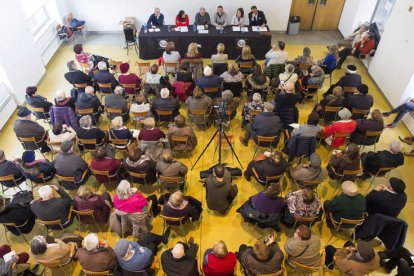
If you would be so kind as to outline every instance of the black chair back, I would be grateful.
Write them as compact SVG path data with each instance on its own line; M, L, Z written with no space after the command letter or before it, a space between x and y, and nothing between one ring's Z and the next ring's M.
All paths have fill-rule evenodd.
M219 76L223 73L228 70L228 64L226 63L213 63L213 71L214 75L218 75Z
M123 29L126 42L129 43L136 43L136 29L135 25L131 24L126 24L125 26L124 24L124 29Z

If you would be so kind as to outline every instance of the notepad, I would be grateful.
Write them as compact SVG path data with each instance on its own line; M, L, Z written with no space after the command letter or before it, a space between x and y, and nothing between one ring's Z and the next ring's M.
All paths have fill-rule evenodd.
M268 31L267 27L260 27L259 30L260 32L264 32Z
M242 27L241 30L241 32L248 32L249 31L248 27Z
M295 123L290 124L288 125L295 129L298 129L300 125L301 124Z
M154 31L156 32L160 32L160 29L159 28L155 28Z
M6 262L10 261L13 257L13 256L17 255L15 251L10 251L10 252L4 255L3 254L3 258L4 262Z
M197 29L198 31L206 29L205 28L205 26L203 25L197 25Z
M183 26L179 27L181 32L188 32L188 27L186 26Z
M235 33L236 32L241 31L241 28L238 26L233 26L232 29Z
M210 32L207 30L198 30L198 33L201 34L207 34Z
M154 29L151 28L147 31L151 32L154 32Z

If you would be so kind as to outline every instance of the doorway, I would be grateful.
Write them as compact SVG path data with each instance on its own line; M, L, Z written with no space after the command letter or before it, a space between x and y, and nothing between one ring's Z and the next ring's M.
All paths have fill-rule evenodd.
M342 12L345 0L292 0L290 16L301 16L300 30L337 30L337 29Z

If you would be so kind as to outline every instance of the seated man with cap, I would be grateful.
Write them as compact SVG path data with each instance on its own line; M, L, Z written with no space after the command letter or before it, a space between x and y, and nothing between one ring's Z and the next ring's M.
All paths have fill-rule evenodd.
M326 255L325 264L329 269L333 269L334 265L338 268L339 271L347 275L366 275L374 271L380 267L380 259L379 255L375 252L372 246L368 242L360 240L356 247L350 240L345 243L343 248L336 248L331 245L325 246Z
M101 101L99 99L95 94L94 88L91 86L87 86L85 89L85 93L81 93L78 97L77 99L76 106L78 110L83 110L91 108L93 109L93 115L92 113L94 125L95 124L99 121L99 119L101 114L103 113Z
M198 245L194 243L194 238L192 237L188 240L188 244L181 242L176 243L173 248L165 251L161 254L161 262L164 273L169 276L192 276L199 275L197 266L197 262L196 257L197 257Z
M136 90L140 88L142 80L136 74L131 72L129 63L122 63L119 68L121 73L118 78L119 81L121 85L126 84L135 84L135 88L125 88L125 92L128 94L135 94Z
M61 188L54 185L45 185L40 187L38 191L40 198L31 202L31 208L36 217L42 220L48 221L59 220L61 221L61 225L65 228L71 225L73 221L74 217L72 214L69 218L70 213L69 213L72 202L71 197ZM56 230L60 229L60 225L48 226L48 228ZM60 197L55 197L54 190L59 196Z
M214 93L207 93L205 94L213 99L220 96L222 88L223 79L217 75L213 75L213 71L211 67L210 66L206 66L203 71L204 75L196 81L196 85L204 91L205 88L213 88L217 87L218 91Z
M16 184L20 184L25 181L25 178L19 168L17 164L14 162L7 160L5 154L3 150L0 150L0 177L6 176L9 175L13 175L14 180L16 181L2 181L1 184L2 185L9 188L14 186L15 188Z
M174 118L176 117L175 116L179 115L179 110L180 106L178 101L176 98L170 97L170 91L166 88L162 88L160 92L161 97L154 100L152 105L151 110L154 115L155 120L158 121L159 117L156 111L156 110L165 111L173 111L171 117L171 122L173 117Z
M352 113L346 108L342 108L338 113L340 120L333 123L333 124L325 126L321 132L325 142L333 147L338 147L343 146L347 139L340 137L333 139L334 134L338 132L339 133L348 133L352 134L355 130L357 125L356 121L351 119Z
M64 141L61 145L61 153L58 153L55 157L53 163L56 169L56 174L61 176L70 177L74 177L75 182L73 183L62 181L65 188L69 190L78 189L82 185L86 183L90 176L89 169L89 165L77 154L73 152L73 141L69 140L70 141Z
M253 139L257 142L257 136L267 136L265 137L274 136L278 136L282 127L282 123L278 115L273 112L274 105L269 102L264 102L264 108L263 112L254 117L253 121L246 126L246 130L244 136L239 138L242 144L247 147L249 139L253 136ZM276 137L276 141L273 142L273 146L276 147L278 140Z
M366 195L366 207L368 214L378 213L393 217L397 217L401 211L405 206L407 201L407 196L405 192L404 193L406 186L403 180L395 177L390 177L388 185L379 185L374 188L371 192Z
M312 153L309 158L310 164L298 164L296 167L291 169L290 174L297 184L302 185L304 181L319 181L323 182L326 178L328 176L328 172L325 168L321 168L321 160L320 156L316 153Z
M55 176L56 171L53 165L49 160L45 159L36 159L35 152L30 150L23 151L22 157L15 160L26 179L33 181L36 183L43 183L51 180Z
M357 220L362 218L364 213L366 209L366 201L363 195L358 192L358 187L354 182L350 181L344 181L341 186L342 186L342 193L336 196L331 200L326 200L323 205L325 212L327 216L327 225L332 229L333 225L330 219L331 217L337 223L339 223L341 218ZM341 227L346 228L346 224Z
M114 250L118 263L121 268L131 272L145 270L151 267L152 262L154 257L152 251L148 248L141 245L135 242L129 241L125 239L120 239L116 244Z
M353 109L370 110L370 109L373 105L374 100L372 96L368 94L368 86L364 84L362 84L357 87L357 92L350 96L346 97L345 103L345 107L347 107L352 113ZM353 114L352 118L355 119L360 119L364 118L364 114Z
M32 142L25 142L26 150L36 150L40 148L42 153L48 152L52 149L47 145L46 139L47 141L47 131L40 125L38 123L31 120L31 111L25 107L21 107L17 113L18 119L13 123L14 131L17 137L27 138L31 137L35 137L36 143Z
M42 119L49 118L49 110L51 106L53 106L54 105L45 98L39 95L38 95L36 86L30 86L26 88L26 94L25 98L28 104L32 107L39 108L43 108L43 112L37 112L35 111L33 112L37 119Z
M345 73L345 75L340 78L338 82L334 84L328 89L326 93L324 93L324 97L328 94L332 94L333 90L333 88L337 86L341 86L342 88L346 86L349 87L357 87L362 84L361 76L357 73L357 67L351 64L347 66L347 70Z

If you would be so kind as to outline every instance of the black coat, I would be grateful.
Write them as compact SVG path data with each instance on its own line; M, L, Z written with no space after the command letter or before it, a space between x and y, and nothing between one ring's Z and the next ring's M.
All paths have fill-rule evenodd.
M358 74L352 74L346 73L345 75L341 77L341 79L334 85L343 87L346 86L353 87L357 87L362 83L361 80L361 76Z
M102 105L99 99L96 95L91 95L84 93L82 93L78 96L76 105L78 109L86 109L93 108L93 112L95 115L93 116L94 122L98 122L101 114L101 105Z
M4 211L0 213L0 223L15 223L17 226L25 224L24 226L19 229L24 234L30 233L33 228L35 221L35 216L31 210L29 206L24 206L20 204L14 203L8 203ZM16 228L12 227L7 227L7 229L15 235L20 235Z
M79 70L74 70L76 71L70 71L64 74L65 79L71 84L73 85L76 84L82 84L86 83L86 84L91 86L93 83L91 77L83 72Z
M256 171L261 181L265 181L265 177L277 176L280 175L285 172L288 166L288 164L284 157L279 165L275 165L269 158L264 159L266 160L258 161L250 161L253 162L253 167Z
M78 138L81 139L96 139L97 145L101 145L103 143L106 136L106 134L103 130L94 127L89 129L85 129L81 127L76 131L76 133ZM78 143L79 149L82 151L84 148L84 146ZM87 149L90 146L86 146Z
M50 107L54 105L45 98L41 96L32 96L26 95L26 97L25 97L27 102L30 106L38 108L42 107L44 109L44 113L36 112L34 112L35 115L37 119L41 119L48 118L49 116L48 112L49 112Z
M104 71L100 70L94 74L93 79L98 83L111 83L111 87L113 91L117 85L118 87L119 83L115 78L109 71ZM111 91L104 89L105 94L106 93L110 93Z
M373 152L371 151L367 153L362 153L361 156L362 165L364 170L368 171L373 174L376 174L380 168L389 167L398 167L404 164L404 155L400 152L395 154L388 151L387 149L383 151Z
M282 127L282 124L280 119L279 116L272 112L263 112L256 116L255 116L250 126L250 128L253 134L253 138L257 143L257 135L262 136L274 136L279 135L280 131Z
M164 251L161 255L161 262L164 273L168 276L197 276L199 275L197 266L197 262L196 258L198 249L198 245L193 243L188 245L183 243L185 250L185 256L179 259L175 259L171 253L171 249Z
M380 213L389 216L393 217L397 217L402 209L405 207L407 200L407 195L404 193L396 194L398 193L392 193L388 191L381 191L373 190L368 194L366 196L366 201L367 211L370 215L376 213Z
M372 145L377 142L378 142L379 138L377 139L370 137L366 139L365 140L365 135L366 131L380 131L384 129L384 125L383 120L363 119L358 119L356 120L357 124L357 128L352 134L350 138L350 142L359 145Z
M248 15L249 19L249 25L252 26L260 26L264 24L267 24L267 21L265 15L263 11L258 10L256 19L252 20L252 13L251 11Z
M174 98L170 97L166 98L159 98L155 99L151 108L151 110L154 115L155 120L159 120L159 116L156 114L155 110L161 110L166 111L173 110L172 117L173 118L178 115L179 115L179 110L180 106L178 100Z
M157 180L155 167L156 163L154 161L150 160L145 161L141 163L136 166L130 166L127 162L125 158L122 163L123 168L127 171L131 171L137 173L144 174L142 173L147 173L146 179L145 180L148 185L150 185L156 182ZM135 183L144 184L144 181L141 179L133 179L134 184Z
M6 160L6 161L0 163L0 176L4 176L13 174L15 179L16 179L18 184L22 183L25 179L25 178L19 168L18 165L10 161ZM8 187L15 187L15 183L11 181L3 181L2 180L1 185Z
M345 102L345 107L349 109L352 113L353 108L365 110L369 110L373 105L373 97L370 95L363 95L361 94L357 93L347 98ZM364 115L354 115L353 114L352 119L362 119Z

